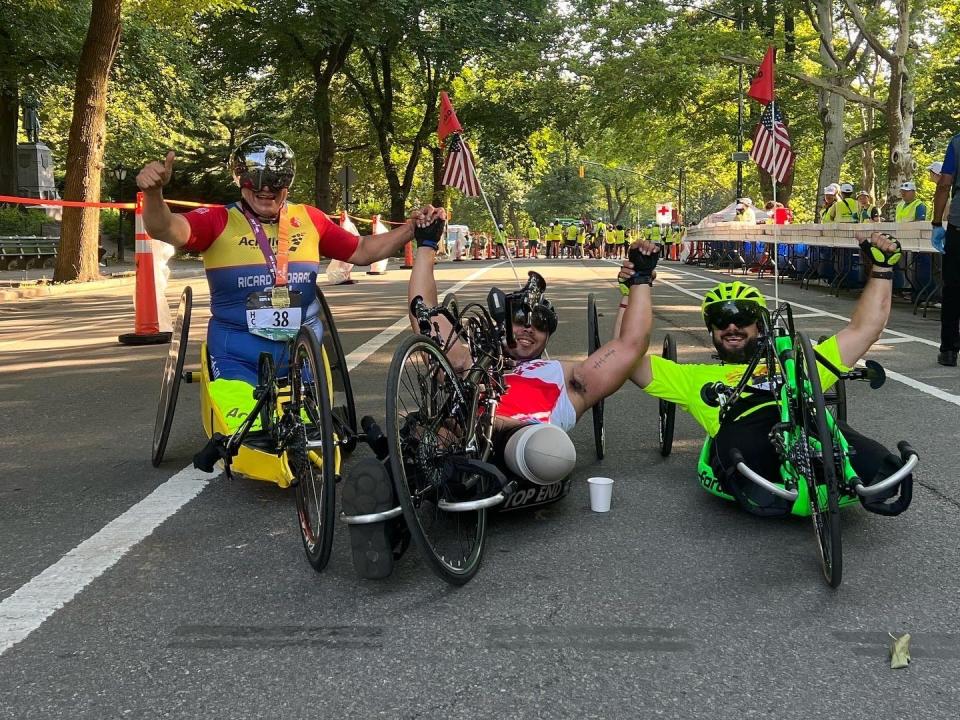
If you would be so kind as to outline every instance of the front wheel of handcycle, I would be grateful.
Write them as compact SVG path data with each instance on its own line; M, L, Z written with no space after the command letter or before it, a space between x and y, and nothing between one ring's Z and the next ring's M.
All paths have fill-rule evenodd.
M302 328L296 338L291 355L290 376L291 408L295 418L299 418L294 431L298 435L291 438L286 451L289 464L293 474L298 518L304 547L308 561L317 572L322 571L328 562L332 546L335 516L336 455L332 415L326 368L320 343L310 328Z
M474 457L467 445L473 417L464 389L449 361L436 343L425 337L413 335L406 338L396 350L389 370L386 388L386 433L389 446L392 477L406 524L413 540L433 571L442 579L454 585L464 585L477 573L484 551L486 528L486 509L455 512L441 508L441 501L455 502L491 494L486 480L475 476L467 478L473 485L470 498L464 495L467 482L454 469L454 459Z
M795 348L796 386L798 390L799 424L803 431L801 452L804 456L806 468L801 468L808 491L812 517L823 574L827 583L834 588L840 585L842 577L842 551L839 506L838 478L843 471L827 418L827 411L812 343L803 333L797 333Z

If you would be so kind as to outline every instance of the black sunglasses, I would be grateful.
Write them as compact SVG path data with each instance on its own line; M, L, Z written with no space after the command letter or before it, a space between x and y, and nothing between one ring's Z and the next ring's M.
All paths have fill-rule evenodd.
M536 330L549 333L550 322L545 313L539 308L534 308L529 314L521 307L514 312L513 319L514 323L525 327L530 326L534 327Z
M260 170L241 174L239 178L240 187L252 190L256 192L268 187L272 190L280 190L289 188L292 183L293 177L292 173L286 172L276 172L268 170Z
M760 307L755 303L739 301L730 301L713 305L707 307L706 318L709 326L718 330L722 330L733 324L740 329L759 322L761 316Z

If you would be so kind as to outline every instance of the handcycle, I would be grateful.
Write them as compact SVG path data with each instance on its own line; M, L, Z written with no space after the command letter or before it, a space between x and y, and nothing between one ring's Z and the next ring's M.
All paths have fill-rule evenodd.
M493 454L497 406L506 389L504 377L510 361L503 348L516 346L511 325L517 313L530 313L543 294L546 284L541 275L530 271L526 287L510 294L493 287L488 295L486 307L474 302L460 308L455 296L449 294L438 307L428 307L420 296L413 299L409 308L420 332L406 337L396 350L388 373L385 424L392 478L404 519L413 541L434 572L453 585L463 585L477 573L485 548L488 510L504 504L519 485L490 461ZM456 343L462 345L469 361L456 371L447 354ZM437 320L444 317L452 329L444 334Z
M756 351L737 385L732 387L721 383L708 383L701 388L701 398L706 404L720 408L721 422L742 396L759 388L770 393L778 408L779 420L770 431L769 438L780 459L780 479L773 480L763 477L748 466L740 449L730 448L729 460L741 475L773 495L791 503L790 513L812 518L823 577L832 588L839 587L842 577L842 552L840 508L889 494L911 473L918 463L918 456L906 441L899 442L898 448L903 464L900 469L878 482L868 485L856 473L850 461L853 452L834 416L828 409L822 386L822 377L832 375L841 380L866 380L874 390L884 384L885 374L880 364L868 359L863 367L844 372L817 352L807 336L795 330L791 306L784 302L772 313L762 309L760 333ZM711 464L711 443L709 437L699 456L698 469L701 485L710 492L729 500L749 501L731 484L720 483Z
M200 366L185 369L192 309L192 290L188 285L181 296L173 329L173 336L164 368L153 437L152 462L157 467L163 461L176 409L181 382L196 383L201 386L201 415L209 443L194 459L196 467L211 471L215 462L221 459L227 472L274 483L282 487L294 486L299 527L307 559L315 570L322 571L328 562L332 543L335 506L335 486L340 477L341 461L366 436L356 430L356 412L347 365L330 309L320 288L315 288L320 307L320 328L303 327L288 343L289 368L277 368L270 353L261 353L258 368L258 380L254 390L255 405L233 431L208 391L211 380L205 341L201 346Z

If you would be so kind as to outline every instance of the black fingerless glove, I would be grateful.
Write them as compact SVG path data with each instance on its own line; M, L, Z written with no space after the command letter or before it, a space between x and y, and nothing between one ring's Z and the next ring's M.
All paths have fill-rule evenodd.
M876 266L892 268L898 265L902 255L902 249L900 243L890 235L885 235L888 239L895 243L896 247L893 251L886 252L874 245L868 240L864 240L859 244L863 258L866 263L870 263Z
M440 240L442 236L445 222L442 218L438 218L430 225L423 227L415 224L414 235L418 247L428 247L436 251Z
M625 295L629 294L629 288L634 285L639 284L643 284L652 285L653 279L653 274L659 258L659 251L648 255L641 253L639 249L633 248L628 251L628 259L633 264L634 270L633 274L628 278L620 283L621 293Z

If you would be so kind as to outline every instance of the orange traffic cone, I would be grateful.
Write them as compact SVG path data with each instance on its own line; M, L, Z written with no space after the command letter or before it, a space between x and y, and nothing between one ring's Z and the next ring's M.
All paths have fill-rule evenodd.
M409 241L405 244L404 251L404 261L401 267L403 269L412 269L414 261L413 241Z
M169 343L173 332L161 332L160 325L158 303L165 301L158 296L155 275L153 241L147 234L144 228L142 215L143 209L143 193L137 193L135 216L135 252L136 272L135 295L135 325L134 332L118 336L118 342L127 345L148 345Z

